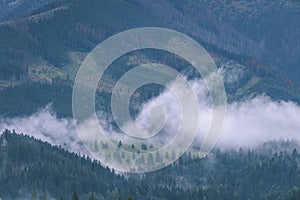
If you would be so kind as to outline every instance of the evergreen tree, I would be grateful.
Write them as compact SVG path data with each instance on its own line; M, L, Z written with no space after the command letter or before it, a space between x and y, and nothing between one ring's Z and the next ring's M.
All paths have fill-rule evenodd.
M161 156L158 151L156 151L155 160L156 163L158 163L162 162L162 160Z
M147 162L148 166L152 167L150 166L154 165L154 159L152 154L150 153L149 152Z
M117 144L118 148L122 147L122 141L119 141L118 146Z
M75 191L72 196L72 200L79 200L79 198L76 191Z
M43 200L47 200L48 199L46 191L41 197L40 199Z
M15 195L16 187L19 191L29 185L33 186L31 200L43 200L48 198L46 193L40 196L36 191L46 191L52 194L64 194L70 197L65 199L77 200L78 196L83 196L90 200L92 191L100 194L105 199L116 199L127 191L133 192L138 200L147 197L151 199L248 199L292 199L298 200L300 195L300 161L299 152L291 150L298 146L291 146L285 143L272 142L272 150L280 145L290 150L279 149L283 152L274 153L267 150L258 149L221 151L217 150L211 152L211 156L203 158L191 158L190 153L185 153L175 164L158 171L140 176L130 175L119 175L109 168L105 168L97 161L75 154L24 135L7 132L5 136L7 143L8 169L0 178L0 194L8 195L8 199L19 199L9 194ZM142 167L145 163L142 153L136 155L137 159L130 163L136 162L136 167ZM152 153L145 157L148 164L153 163L153 157L159 161L162 156ZM190 183L191 187L187 190L179 184L178 180ZM206 184L205 188L196 188L199 183ZM206 171L213 166L217 170ZM73 194L72 190L78 192Z
M140 149L147 150L147 145L146 144L142 144L141 147L142 148Z
M90 195L89 200L95 200L95 197L93 191Z
M37 200L38 198L38 197L35 187L34 187L31 198L33 200Z

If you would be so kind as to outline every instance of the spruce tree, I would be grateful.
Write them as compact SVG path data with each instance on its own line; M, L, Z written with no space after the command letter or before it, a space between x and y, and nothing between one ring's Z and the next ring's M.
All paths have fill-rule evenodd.
M75 191L72 196L72 200L79 200L78 196L76 192L77 191Z

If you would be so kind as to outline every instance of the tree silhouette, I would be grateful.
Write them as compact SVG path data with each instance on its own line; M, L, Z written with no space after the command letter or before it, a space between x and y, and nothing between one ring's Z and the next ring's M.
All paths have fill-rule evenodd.
M118 146L118 148L122 147L122 141L119 141Z
M126 199L129 200L133 200L132 196L130 196Z
M79 198L76 192L77 191L75 191L72 196L72 200L79 200Z
M95 200L95 197L93 191L90 195L89 200Z

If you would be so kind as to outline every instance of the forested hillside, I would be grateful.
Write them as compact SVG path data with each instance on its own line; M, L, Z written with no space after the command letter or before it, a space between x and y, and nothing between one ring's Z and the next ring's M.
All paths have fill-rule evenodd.
M0 16L0 22L8 20L13 20L22 17L27 14L30 14L31 12L39 7L44 4L47 3L51 2L51 0L37 0L33 1L23 0L0 0L0 11L1 9Z
M126 199L130 196L134 199L187 199L229 199L300 199L300 155L295 148L299 148L298 143L294 141L270 142L263 145L256 149L242 149L238 151L230 150L216 150L205 158L194 158L188 153L184 154L179 160L172 165L161 170L145 174L117 174L109 169L102 166L98 162L63 149L46 143L27 136L5 131L0 138L1 147L0 152L0 198L7 199L70 199L77 195L81 199Z
M251 3L244 1L237 3L229 1L179 1L165 0L161 1L115 0L110 1L102 0L76 0L37 1L33 6L29 1L22 1L16 1L16 5L27 5L30 12L9 20L4 20L0 25L0 91L18 85L39 82L53 84L57 79L67 82L73 82L77 70L87 53L102 41L115 34L125 30L139 27L152 26L165 27L180 31L190 36L206 48L220 67L228 64L235 68L238 64L243 66L247 73L248 79L242 79L243 85L239 85L239 90L230 90L230 100L237 100L254 94L266 94L275 99L287 99L300 102L297 71L299 63L297 56L299 46L299 21L300 12L298 4L285 4L280 1L273 3L258 0ZM154 54L161 58L164 53L150 53L138 52L133 56L138 62L130 63L132 57L123 60L118 63L118 67L110 71L112 75L119 73L121 68L128 69L146 60L151 61ZM2 7L13 6L10 1L3 1ZM115 80L105 79L105 85L113 85ZM168 63L176 69L178 62ZM110 92L110 87L104 87L105 92ZM7 111L0 109L0 113L5 115ZM8 99L13 97L7 95Z
M300 146L299 142L300 84L300 0L225 0L0 0L0 200L193 200L222 199L254 200L258 199L275 200L300 200ZM140 174L122 173L109 168L92 157L80 142L72 115L72 93L77 71L90 51L107 38L123 31L143 27L162 27L178 31L189 36L205 48L215 63L224 82L228 111L220 138L216 147L204 159L198 156L199 144L203 142L199 132L190 149L171 165L156 171ZM205 119L199 121L199 130L209 117L210 102L200 75L191 64L179 56L162 50L143 49L130 52L116 59L105 72L99 81L95 97L95 107L100 126L113 137L116 149L104 142L93 138L88 145L108 158L138 164L157 164L163 166L180 152L180 148L173 149L160 156L157 150L167 141L152 140L148 143L138 140L120 139L118 135L121 131L112 117L111 100L112 92L118 80L127 72L144 63L160 63L171 67L183 75L192 86L199 98L198 107ZM169 134L158 139L162 140L176 133L173 124L181 126L175 119L180 115L164 87L157 84L146 84L136 90L129 100L129 113L134 122L143 121L148 108L157 103L169 106L165 111L170 113L170 123L160 132ZM122 156L119 150L121 146L132 151L132 157ZM88 120L82 127L90 134L95 130ZM137 155L147 150L155 150L146 157ZM140 72L136 75L142 80L150 74Z

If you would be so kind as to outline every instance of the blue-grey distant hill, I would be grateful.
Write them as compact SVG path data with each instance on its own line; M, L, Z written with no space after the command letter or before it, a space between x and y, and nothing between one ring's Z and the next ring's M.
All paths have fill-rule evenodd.
M230 64L229 69L241 67L245 74L235 87L225 85L231 102L251 95L266 94L276 99L300 101L300 56L300 7L298 1L286 1L280 0L271 2L266 0L244 1L206 1L184 0L180 1L172 0L72 0L6 1L2 0L0 16L0 78L0 98L5 102L9 99L14 98L11 87L24 88L30 89L29 84L38 82L44 84L48 84L52 87L68 86L71 90L76 71L87 53L102 41L116 33L133 28L149 26L156 26L174 29L182 32L192 37L205 47L214 58L219 67ZM174 62L170 56L163 56L159 53L149 52L139 52L134 55L137 63L130 63L128 57L118 61L118 66L128 66L111 69L109 77L118 77L124 70L132 67L139 62L161 60L174 66L182 66L179 61ZM22 101L26 101L30 111L34 110L45 100L23 97L18 101L20 109L17 114L22 114ZM70 98L53 96L48 93L37 93L41 90L31 90L37 98L44 96L48 103L53 102L53 98ZM6 108L0 108L0 113L4 115L15 115L6 110L11 110L7 101ZM105 79L106 86L112 85L116 80ZM105 87L104 92L110 93L111 87Z
M2 21L11 20L22 17L27 14L31 13L31 12L39 7L44 4L47 3L51 2L53 0L1 0L0 3L0 22Z

